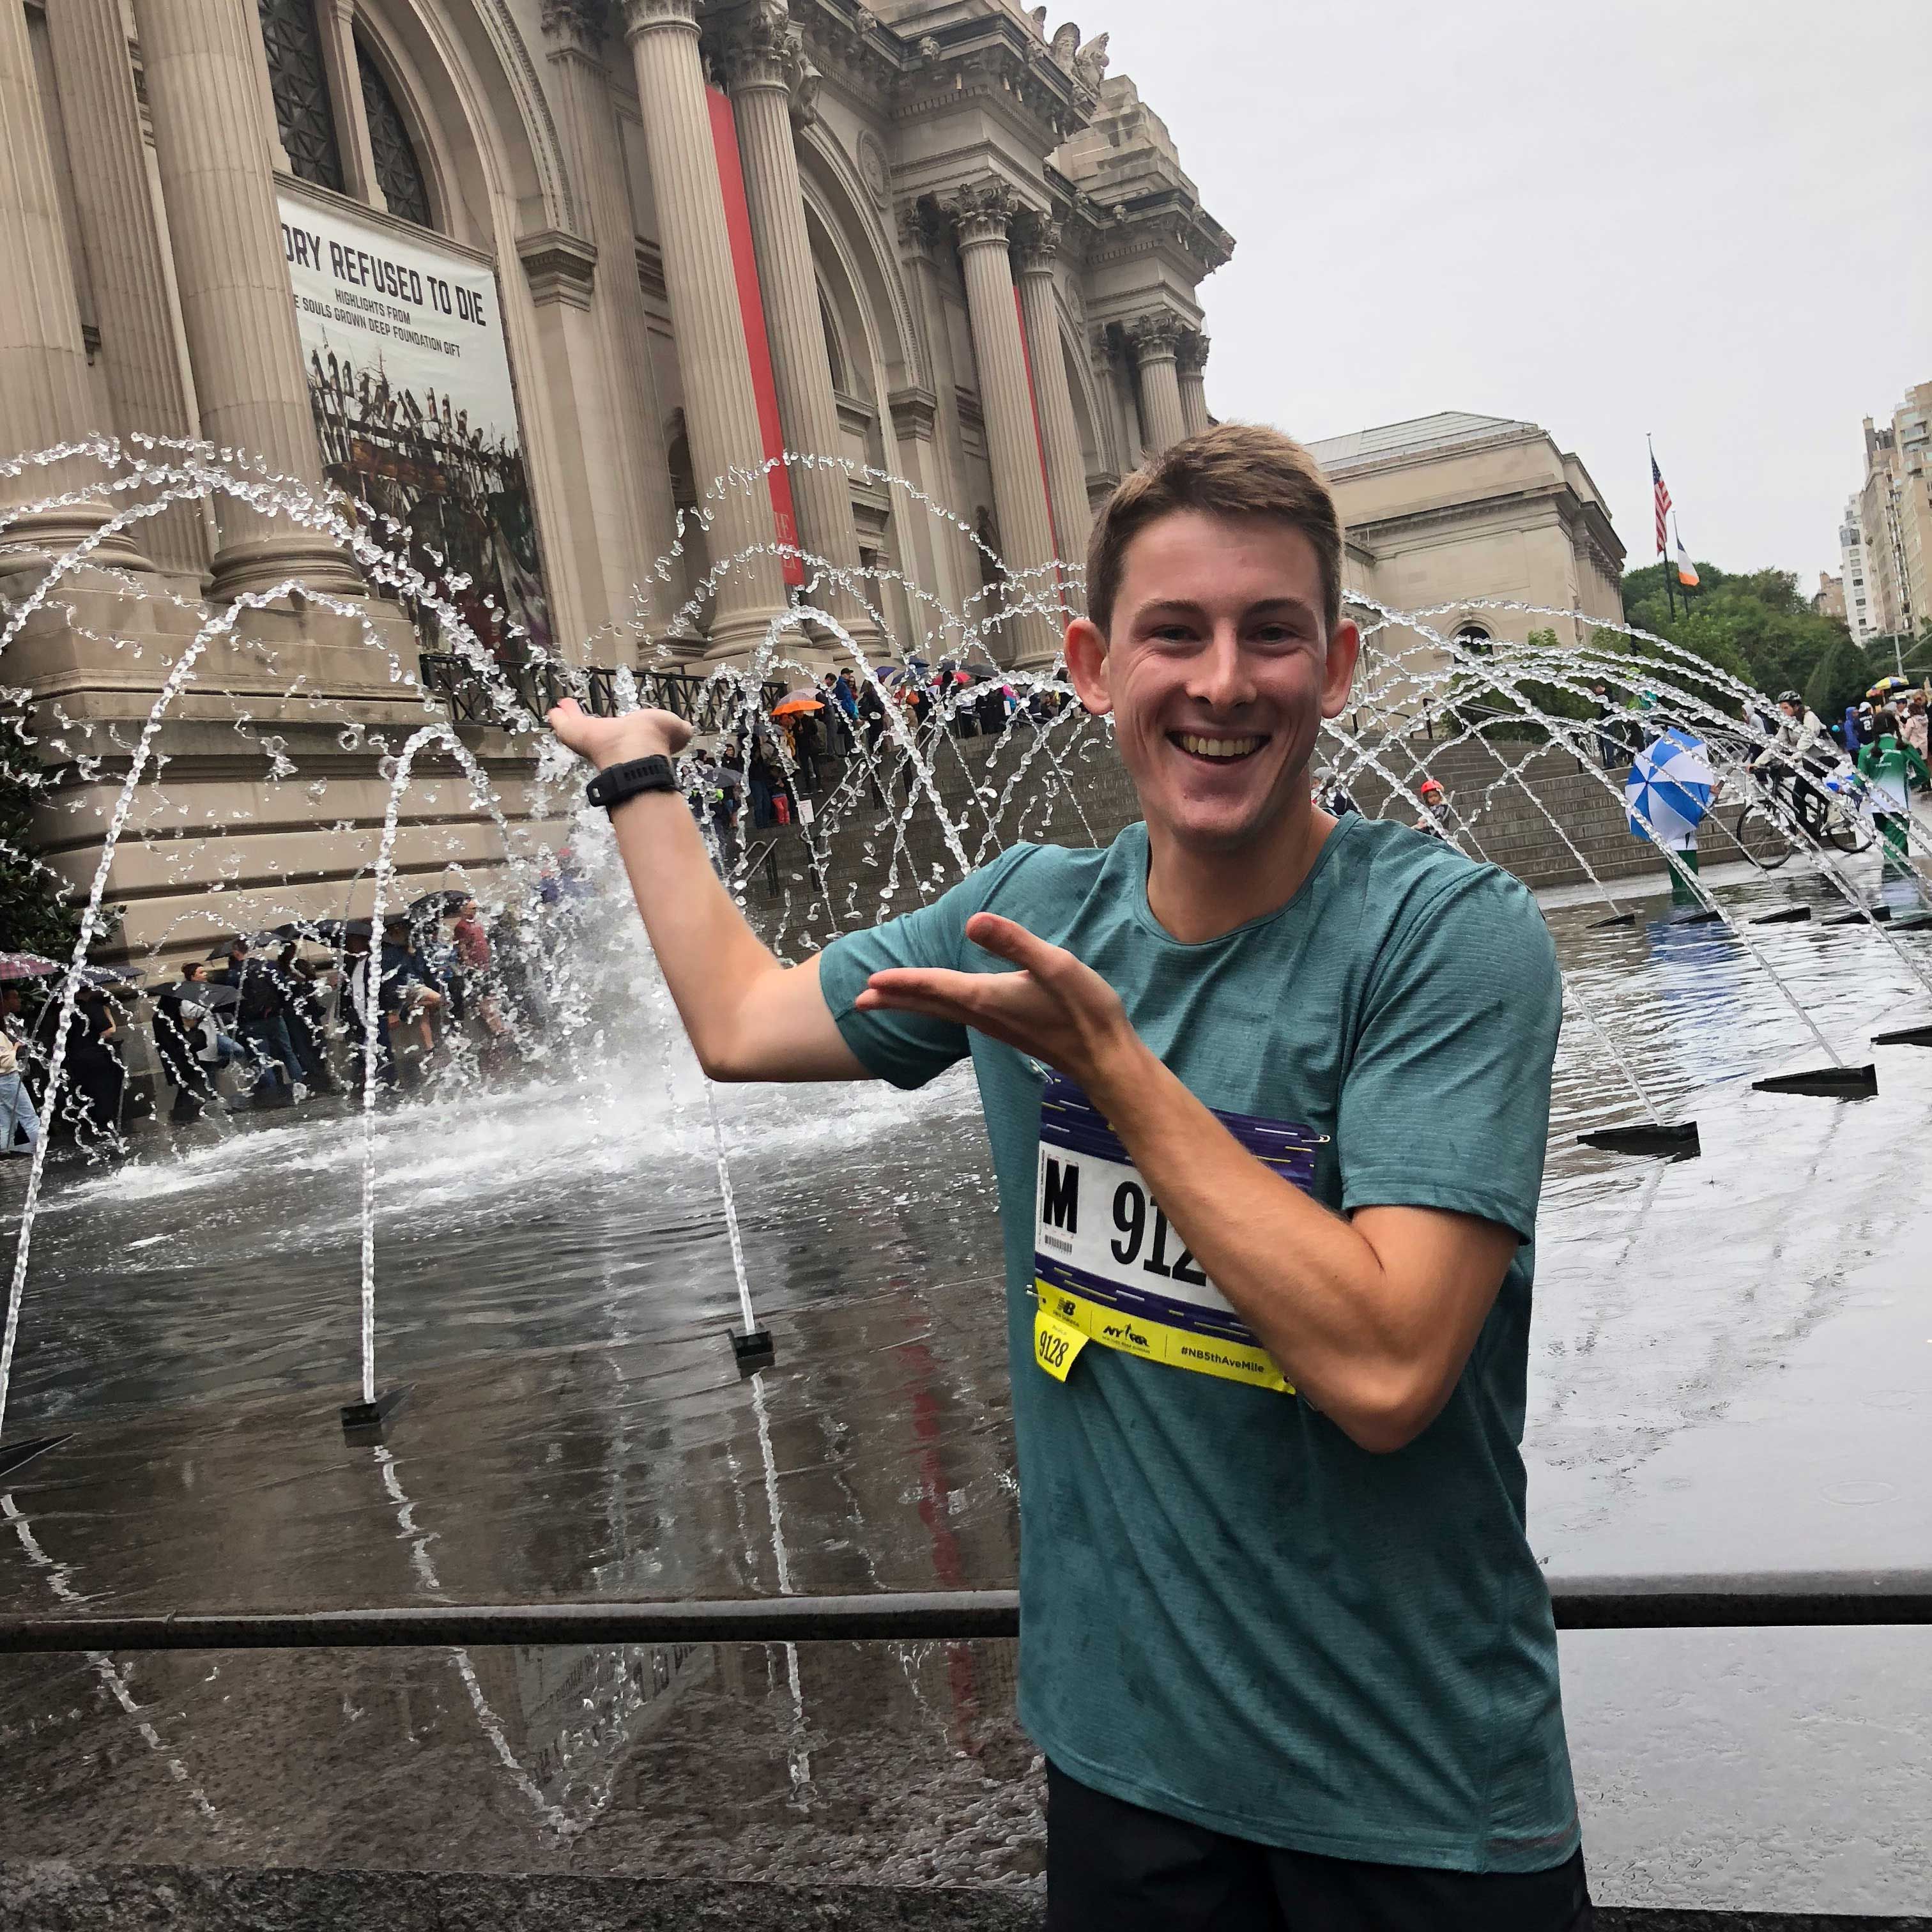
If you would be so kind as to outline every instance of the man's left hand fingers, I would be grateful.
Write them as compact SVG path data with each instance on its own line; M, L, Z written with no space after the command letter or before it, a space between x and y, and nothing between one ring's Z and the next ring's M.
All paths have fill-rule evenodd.
M990 913L975 914L967 922L964 934L971 943L993 954L1029 970L1049 964L1060 951L1017 922Z

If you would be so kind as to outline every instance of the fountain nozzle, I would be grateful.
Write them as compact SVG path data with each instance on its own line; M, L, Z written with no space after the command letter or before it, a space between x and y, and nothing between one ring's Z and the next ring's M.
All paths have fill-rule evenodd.
M740 1379L746 1379L775 1365L776 1353L772 1337L769 1329L752 1328L744 1333L733 1332L730 1339Z
M380 1439L386 1420L412 1393L414 1384L404 1384L368 1401L360 1400L342 1406L340 1412L345 1440L356 1444Z

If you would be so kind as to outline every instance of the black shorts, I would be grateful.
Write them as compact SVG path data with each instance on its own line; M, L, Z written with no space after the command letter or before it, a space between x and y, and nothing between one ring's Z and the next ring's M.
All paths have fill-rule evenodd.
M1122 1802L1085 1786L1048 1765L1048 1932L1587 1932L1594 1923L1580 1850L1562 1865L1531 1874L1483 1874L1351 1861L1263 1846Z

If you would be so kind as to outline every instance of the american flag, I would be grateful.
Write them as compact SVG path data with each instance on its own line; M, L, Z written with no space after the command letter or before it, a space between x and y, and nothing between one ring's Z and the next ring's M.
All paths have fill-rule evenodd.
M1658 550L1660 556L1667 555L1667 524L1672 506L1670 494L1652 452L1651 459L1653 475Z

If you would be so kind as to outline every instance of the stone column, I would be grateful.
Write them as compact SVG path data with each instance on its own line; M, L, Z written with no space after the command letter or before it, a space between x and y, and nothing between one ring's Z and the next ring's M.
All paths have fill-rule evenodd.
M1084 464L1060 340L1054 280L1061 236L1058 223L1042 220L1028 225L1018 251L1020 298L1059 556L1068 564L1083 567L1090 521Z
M1177 357L1179 392L1186 433L1190 436L1202 433L1212 426L1204 390L1204 368L1210 354L1210 340L1202 331L1190 329L1184 332Z
M0 458L12 458L79 439L101 427L92 419L77 302L62 221L32 49L21 0L0 0ZM106 500L89 498L59 508L12 518L0 527L0 573L38 566L98 531L112 514ZM20 505L87 490L99 480L99 467L87 459L75 459L0 478L0 517ZM103 554L102 560L124 566L134 560L125 546Z
M940 279L952 272L951 226L928 198L901 205L898 224L902 266L930 377L934 410L929 419L923 418L916 394L903 424L893 404L902 459L906 455L908 431L922 432L934 448L923 486L934 503L954 510L967 473L956 403L958 385ZM934 572L929 586L946 609L958 614L980 578L976 554L956 523L922 511L919 520L929 542Z
M48 10L47 25L56 83L75 125L87 131L69 154L78 216L88 258L94 265L101 340L99 353L118 431L192 439L198 431L178 350L120 0L68 0ZM178 503L137 526L143 546L163 568L200 576L208 565L206 526L197 503Z
M321 466L282 247L274 182L262 135L256 68L259 33L253 0L134 0L134 9L202 436L321 494ZM213 596L228 598L298 575L310 589L359 595L362 580L328 538L223 494L214 506L220 541L213 561Z
M580 416L594 411L597 421L584 424L587 451L601 440L608 450L602 474L615 488L598 490L600 515L593 515L610 616L626 621L634 614L634 591L645 590L653 618L664 616L663 590L650 568L673 544L675 512L664 425L653 376L648 318L637 271L635 231L621 138L603 60L609 10L604 0L546 0L542 19L549 50L555 110L578 198L579 225L597 252L590 311L597 338L595 384L578 384Z
M377 180L353 30L355 0L316 0L317 31L334 115L346 193L381 212L387 212L387 202Z
M698 0L625 0L627 34L632 49L685 399L686 428L700 500L711 513L710 552L720 562L754 545L773 546L777 540L769 491L762 477L750 485L727 480L718 497L706 494L730 470L756 472L764 458L699 50ZM759 644L769 622L788 604L780 560L770 550L733 564L719 585L710 630L710 658L743 658Z
M802 76L802 58L784 0L760 0L740 22L728 47L728 80L734 110L780 414L787 448L801 455L841 456L843 446L811 254L793 132L794 86ZM842 466L791 466L790 478L801 547L848 572L856 572L860 561L848 473ZM844 625L870 658L883 642L878 627L852 591L828 583L812 595Z
M1005 564L1028 591L1052 608L1056 598L1058 577L1051 524L1008 248L1009 230L1019 206L1006 183L991 178L962 189L949 207L956 220ZM1060 646L1060 632L1052 619L1041 610L1003 626L996 635L1003 660L1024 668L1051 662Z
M1178 317L1162 310L1137 317L1126 331L1140 373L1143 417L1149 458L1154 457L1184 437L1187 432L1180 389L1177 357L1183 326Z

